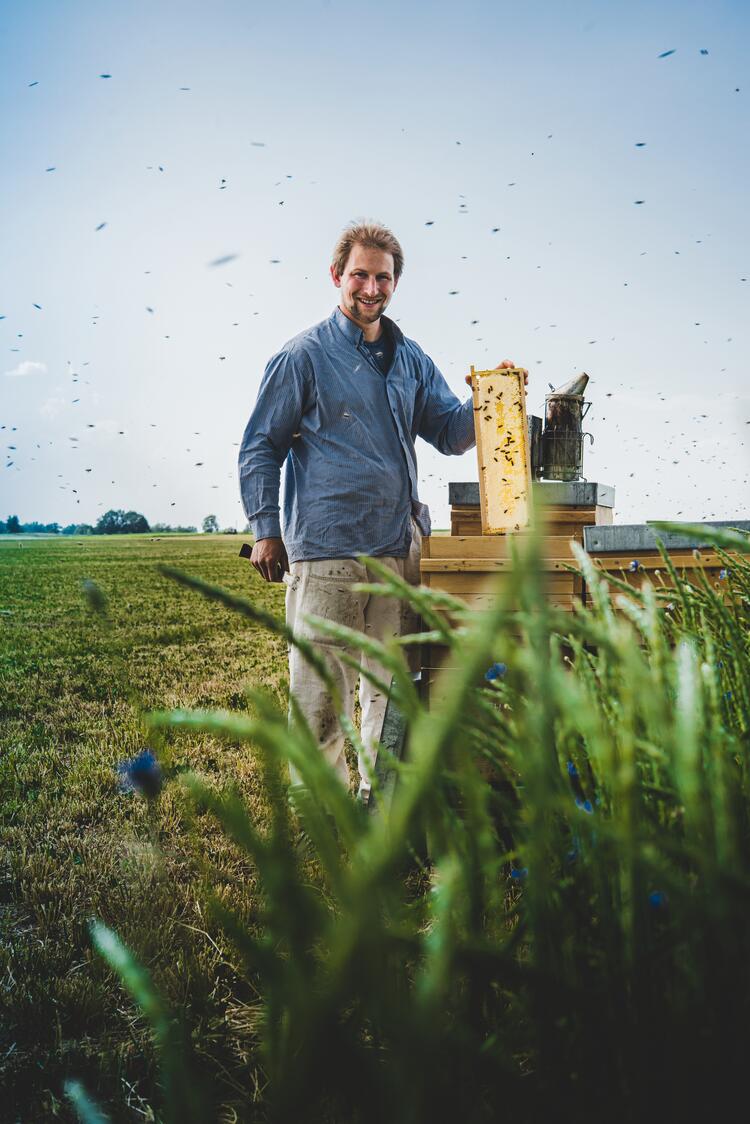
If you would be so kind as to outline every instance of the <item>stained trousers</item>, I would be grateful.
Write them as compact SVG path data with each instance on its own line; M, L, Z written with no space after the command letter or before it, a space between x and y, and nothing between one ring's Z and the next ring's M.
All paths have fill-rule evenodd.
M368 670L390 685L390 676L379 663L334 639L320 636L304 619L307 615L320 617L362 632L369 637L380 641L416 630L418 626L414 613L398 598L354 592L353 584L378 582L378 576L353 558L294 562L287 577L286 622L298 636L314 640L338 688L344 713L353 719L355 692L358 678L363 751L358 754L359 792L363 797L369 794L388 697L358 669ZM326 759L347 788L351 784L344 750L345 738L327 688L293 645L289 653L290 691L297 701ZM420 537L418 529L413 525L410 553L406 558L379 557L378 561L411 584L419 584ZM345 652L359 661L359 668L348 665L341 657ZM292 784L302 783L297 770L290 766Z

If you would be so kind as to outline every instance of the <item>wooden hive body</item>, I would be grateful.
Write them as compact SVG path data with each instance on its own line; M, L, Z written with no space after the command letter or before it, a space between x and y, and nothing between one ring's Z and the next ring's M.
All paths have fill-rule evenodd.
M481 534L480 488L477 483L449 484L449 498L451 505L451 534L434 534L423 541L421 581L429 588L460 598L470 610L481 612L489 608L505 574L510 572L513 539L522 540L528 532L524 528L514 534ZM575 563L572 542L583 544L583 528L598 521L603 524L611 523L614 492L610 487L583 482L567 483L533 484L533 508L544 521L545 531L542 552L543 578L550 607L565 612L574 612L574 604L583 604L585 593L583 578L567 569ZM426 644L422 654L423 680L428 695L439 668L445 664L446 651L437 645ZM455 533L460 528L467 528L464 534Z
M589 552L596 568L638 589L647 580L653 584L665 609L671 599L665 595L672 587L671 577L657 548L654 531L647 525L618 525L613 523L614 490L591 482L566 483L535 483L534 507L546 516L542 555L542 567L549 605L558 611L571 612L592 602L583 577L566 569L575 562L572 543L576 542ZM436 534L423 541L422 583L431 589L443 591L461 599L470 610L481 612L489 608L498 585L509 570L512 538L523 538L523 530L513 535L482 535L479 508L479 486L475 483L449 484L452 534ZM662 538L676 572L693 584L707 582L719 591L726 587L721 574L727 563L701 539L667 535ZM423 679L426 696L434 703L438 669L445 665L446 650L434 644L424 644L422 656ZM729 526L750 531L750 522L736 521L723 524L705 524L709 527Z

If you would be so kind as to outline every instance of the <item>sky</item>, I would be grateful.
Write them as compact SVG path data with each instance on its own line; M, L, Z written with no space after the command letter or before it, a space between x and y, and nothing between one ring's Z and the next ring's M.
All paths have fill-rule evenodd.
M236 468L238 447L267 362L293 336L330 315L338 300L328 272L333 244L348 221L364 216L388 224L403 245L406 267L388 313L431 356L461 400L468 395L464 374L509 359L529 370L528 411L542 416L545 393L583 370L590 375L584 476L615 488L615 522L748 518L750 461L748 127L750 6L743 0L569 0L386 1L366 6L331 0L172 2L0 0L0 239L3 267L0 276L0 518L93 524L109 508L141 511L150 522L198 525L211 512L223 527L245 528ZM447 458L419 440L420 490L437 526L448 526L448 481L478 479L476 453Z

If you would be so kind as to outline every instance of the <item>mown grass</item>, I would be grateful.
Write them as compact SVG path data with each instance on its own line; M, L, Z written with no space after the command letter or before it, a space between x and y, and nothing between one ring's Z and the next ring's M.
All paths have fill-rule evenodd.
M113 737L130 714L132 741L94 770L90 743L83 774L71 752L67 779L50 771L35 795L17 793L8 840L33 844L8 867L8 923L28 936L8 958L6 1001L14 1027L36 1026L56 1081L32 1077L36 1042L27 1030L15 1071L40 1114L58 1112L63 1076L76 1078L70 1094L85 1120L89 1093L106 1104L112 1119L298 1121L411 1124L458 1118L477 1124L507 1118L518 1124L554 1119L614 1123L722 1118L744 1093L744 1027L750 1006L750 566L732 555L717 586L681 584L669 601L650 586L615 597L581 557L595 607L574 617L548 611L533 537L492 610L451 629L438 609L453 599L404 589L448 654L439 703L428 710L413 688L398 644L379 651L410 725L410 746L389 815L366 816L336 784L299 715L288 726L284 691L270 658L254 675L272 690L205 703L181 671L173 681L151 665L140 636L122 645L127 616L100 575L110 606L96 659L118 669L95 703ZM236 576L226 584L167 557L158 577L142 572L144 587L194 621L215 619L248 635L264 607L240 604ZM114 795L111 765L147 740L156 745L169 780L156 801ZM283 779L292 759L307 783L295 801L316 859L304 860ZM75 896L66 877L87 844L91 876ZM270 651L283 668L283 632L268 618ZM104 806L106 815L71 822L72 793L79 809ZM47 987L35 990L29 965L37 948ZM319 622L318 628L360 647L370 641ZM103 959L92 958L84 922L92 914L100 920L90 932ZM719 533L716 544L748 550L744 537ZM54 808L67 845L48 827ZM279 598L279 592L254 583L253 594Z
M133 1120L153 1098L155 1076L150 1036L92 950L86 920L95 915L112 924L146 961L167 1001L186 1011L188 1033L196 1036L198 1063L225 1088L228 1101L246 1099L258 996L233 970L216 926L207 924L202 899L203 868L211 868L230 899L252 889L256 876L209 817L201 817L197 833L186 821L179 790L165 796L151 815L138 799L118 792L115 765L154 740L141 724L141 709L172 707L225 707L246 711L245 685L261 683L285 705L287 674L284 642L232 613L202 600L158 574L157 565L171 565L254 599L273 613L283 615L283 586L265 586L238 553L240 539L232 536L164 538L113 536L0 542L0 706L2 717L0 768L0 1082L4 1091L0 1119L28 1121L75 1118L62 1093L64 1078L76 1073L112 1108L113 1120ZM198 770L209 779L236 782L261 822L268 813L254 758L247 748L198 733L181 739L172 766ZM94 580L109 599L110 626L105 628L89 609L80 587L84 579Z

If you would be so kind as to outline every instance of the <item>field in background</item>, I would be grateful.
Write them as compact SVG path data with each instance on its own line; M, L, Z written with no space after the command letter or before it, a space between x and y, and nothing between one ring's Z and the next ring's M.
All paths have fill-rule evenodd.
M282 616L285 587L264 585L248 562L238 557L241 536L187 537L118 536L31 540L0 538L0 855L0 1084L4 1090L3 1120L74 1119L62 1096L63 1079L79 1075L105 1103L119 1102L112 1119L138 1120L153 1088L153 1053L146 1025L134 1016L113 976L92 953L85 922L95 914L114 926L143 955L164 994L178 1007L190 997L189 1029L200 1036L199 1052L208 1072L230 1092L240 1086L232 1066L242 1070L242 1100L247 1096L247 1058L254 1040L255 996L236 980L198 903L204 866L230 901L234 887L256 876L238 858L213 820L206 817L191 834L175 793L162 799L152 821L143 802L117 789L116 764L151 743L139 725L138 708L245 707L244 685L264 686L283 699L286 694L286 653L282 641L157 574L156 564L165 563L233 591ZM219 783L234 780L261 821L266 813L257 793L255 766L248 749L197 734L179 737L173 763L198 770ZM93 579L108 598L111 627L108 631L89 609L80 589L82 580ZM161 858L155 861L148 842L158 839Z

